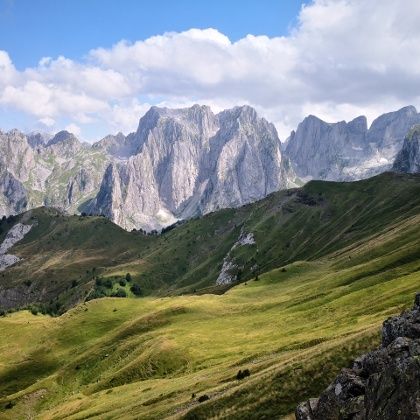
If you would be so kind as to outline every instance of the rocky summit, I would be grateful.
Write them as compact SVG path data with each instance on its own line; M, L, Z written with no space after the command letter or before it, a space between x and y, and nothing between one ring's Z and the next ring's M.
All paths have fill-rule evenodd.
M382 333L382 344L379 348L356 359L351 369L343 369L334 382L329 385L319 398L313 398L300 404L296 410L296 420L371 419L391 420L406 419L420 419L420 293L417 293L413 310L403 313L399 316L387 319L383 324Z
M291 133L285 151L286 155L290 158L297 175L305 179L342 180L347 181L365 178L391 169L394 161L403 144L405 137L412 126L420 123L420 115L413 106L407 106L397 111L384 114L375 119L368 129L366 117L361 116L347 123L343 121L335 123L327 123L312 115L304 119L299 125L296 131Z
M130 150L135 153L124 161L113 161L107 168L98 194L91 208L92 213L105 215L118 224L127 229L142 227L148 230L156 229L182 219L224 208L235 207L260 199L272 192L295 186L295 176L288 163L281 154L280 141L273 125L258 116L253 108L246 106L233 108L215 115L208 106L197 106L176 110L153 107L140 121L137 132L121 143L122 149L117 148L111 138L107 140L105 146L117 156L122 156Z

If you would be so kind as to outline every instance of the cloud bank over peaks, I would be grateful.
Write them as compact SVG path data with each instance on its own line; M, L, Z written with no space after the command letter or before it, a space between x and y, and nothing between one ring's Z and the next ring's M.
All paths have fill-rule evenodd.
M99 136L109 132L135 130L139 118L151 105L184 106L199 102L210 105L216 110L241 104L253 105L262 116L275 123L281 137L285 138L304 116L310 113L327 120L349 119L364 113L370 120L381 113L408 104L419 104L419 92L415 87L420 85L420 3L416 0L406 0L404 4L390 0L384 0L379 3L359 0L317 0L301 9L296 27L285 37L247 36L234 43L216 29L193 29L180 33L166 33L132 43L123 40L112 47L92 49L83 60L77 61L62 57L41 59L36 67L17 71L7 51L0 51L0 109L22 114L35 124L53 129L61 124L78 126L82 137L89 126ZM8 122L0 120L0 127Z

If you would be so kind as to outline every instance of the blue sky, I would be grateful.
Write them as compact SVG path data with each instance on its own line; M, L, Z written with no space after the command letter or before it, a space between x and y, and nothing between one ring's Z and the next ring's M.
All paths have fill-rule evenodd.
M248 34L273 36L286 35L294 23L303 2L298 0L162 0L158 1L122 0L0 0L0 48L7 51L18 69L36 65L41 58L46 56L55 57L62 55L74 59L82 58L89 50L99 47L109 47L123 39L130 41L146 39L154 35L172 31L180 32L193 28L217 28L234 42Z
M365 114L370 122L377 116L409 104L419 105L420 99L420 31L420 2L416 0L384 0L380 2L361 0L205 0L137 0L0 0L0 130L18 128L24 131L45 131L53 133L65 128L86 141L95 141L110 133L135 131L140 117L152 106L185 107L197 103L210 105L215 112L245 103L255 108L259 114L275 124L280 137L283 141L305 116L313 114L329 122L352 119Z

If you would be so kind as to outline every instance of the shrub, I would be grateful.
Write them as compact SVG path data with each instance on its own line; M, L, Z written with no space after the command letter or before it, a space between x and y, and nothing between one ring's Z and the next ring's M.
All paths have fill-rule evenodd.
M127 282L126 281L125 279L120 279L119 281L119 285L123 287L125 287Z
M210 399L211 398L207 395L205 394L203 395L198 398L198 402L204 402Z
M6 311L4 310L0 310L0 317L5 317L6 315Z
M140 286L137 284L133 284L130 289L133 294L137 296L140 296L142 293Z
M245 378L250 376L250 372L249 369L244 369L246 370L239 370L236 376L237 381L238 380L241 380Z
M14 407L15 403L12 401L10 401L5 405L5 409L12 409Z
M32 283L32 281L28 279L29 280L25 280L24 283L28 288Z
M38 313L38 308L34 307L31 307L31 312L33 315L37 315Z
M98 286L102 286L102 279L100 278L96 278L95 284Z
M127 282L131 282L132 281L132 277L130 273L127 273L125 279Z
M111 288L113 287L113 283L111 279L106 279L102 282L103 286L105 286L107 288Z

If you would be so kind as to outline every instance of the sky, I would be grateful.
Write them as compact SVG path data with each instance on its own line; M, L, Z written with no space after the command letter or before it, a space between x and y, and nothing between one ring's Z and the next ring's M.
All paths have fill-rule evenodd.
M7 130L16 127L24 131L55 132L65 128L87 141L95 141L110 133L121 131L126 134L136 129L140 117L152 106L185 107L197 103L210 105L215 112L238 105L247 104L255 107L260 115L274 123L283 141L306 115L313 114L327 121L349 120L363 114L371 120L382 113L420 102L420 1L371 0L223 0L147 0L0 0L0 129Z

